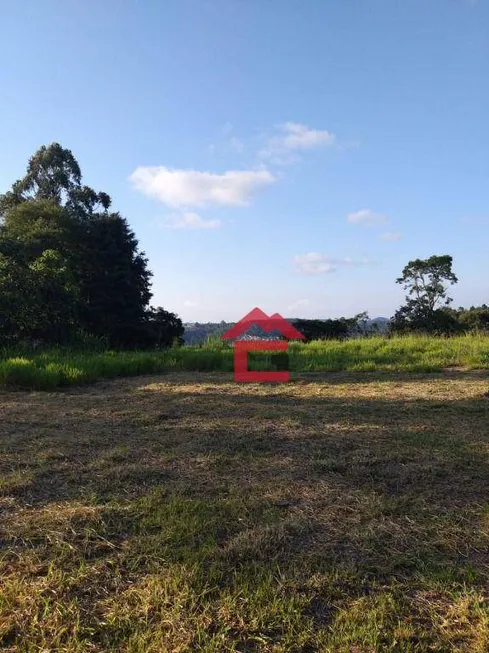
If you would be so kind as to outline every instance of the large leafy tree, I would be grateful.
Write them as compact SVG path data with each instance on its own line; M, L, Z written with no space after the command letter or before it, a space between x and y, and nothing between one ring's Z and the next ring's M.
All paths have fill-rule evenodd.
M91 219L84 229L84 238L79 241L77 253L82 262L80 266L80 280L81 306L80 321L85 330L99 336L107 336L112 344L119 347L130 347L139 345L145 328L147 306L151 297L150 286L151 274L147 266L147 260L144 255L138 251L137 242L125 219L116 213L108 213Z
M425 260L417 259L409 262L404 268L401 276L395 281L402 285L407 292L406 302L396 313L391 323L391 330L400 332L417 331L435 333L450 333L458 330L459 326L456 318L448 308L452 300L448 295L449 286L459 282L452 268L453 260L451 256L447 255L438 256L434 255Z
M111 199L108 194L96 191L82 183L82 174L78 163L71 151L54 144L42 147L30 158L25 176L14 183L10 191L0 196L0 333L36 337L58 341L65 336L70 326L106 338L112 346L121 347L147 345L161 340L163 314L156 319L153 312L148 312L151 276L144 253L139 251L137 239L120 213L110 211ZM180 335L178 324L174 325L176 337Z
M8 209L28 200L49 200L58 205L63 205L72 212L82 218L89 216L99 209L108 210L111 203L111 197L104 192L98 193L89 187L81 184L82 174L78 163L71 151L63 148L59 143L53 143L48 146L42 146L29 160L25 176L13 184L12 189L0 197L0 215L4 214Z

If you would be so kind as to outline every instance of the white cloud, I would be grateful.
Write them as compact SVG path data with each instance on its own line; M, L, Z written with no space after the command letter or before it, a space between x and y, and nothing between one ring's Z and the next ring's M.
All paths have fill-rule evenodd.
M310 275L323 274L334 272L337 268L333 263L330 258L319 253L312 252L304 254L296 255L293 260L296 270L301 273Z
M190 307L188 308L196 307L199 305L197 301L186 299L185 301L184 299L183 306L186 307Z
M288 306L288 310L295 310L301 308L303 308L309 306L309 299L305 298L301 299L299 299Z
M304 125L297 123L289 122L282 126L285 135L281 140L284 147L289 150L304 149L308 149L322 145L329 145L333 143L335 139L335 135L325 130L319 130L311 129Z
M227 171L221 174L184 169L171 169L163 166L151 167L140 166L131 174L130 179L135 188L144 194L170 206L177 207L203 206L207 205L226 206L240 206L247 205L256 193L275 182L276 178L265 168L254 170L235 170Z
M223 225L220 220L214 219L206 219L194 212L181 212L183 213L178 213L168 216L165 225L175 229L185 228L202 229L211 229L218 228Z
M336 259L320 253L314 252L304 254L296 255L293 259L294 266L299 273L307 275L316 275L334 273L340 266L356 266L373 264L372 260L366 258L358 259L354 259L347 257L340 259Z
M377 226L385 224L388 222L388 217L383 214L377 213L369 209L361 209L361 210L351 213L347 215L347 221L354 224L358 224L366 226Z
M401 239L402 235L400 232L385 232L380 235L380 238L385 241L393 242L397 241Z
M335 143L336 138L334 134L325 130L320 130L312 129L303 124L290 122L277 126L278 133L269 139L265 147L259 153L259 157L269 159L274 163L283 165L295 162L297 158L294 153L315 148L322 146L329 146Z

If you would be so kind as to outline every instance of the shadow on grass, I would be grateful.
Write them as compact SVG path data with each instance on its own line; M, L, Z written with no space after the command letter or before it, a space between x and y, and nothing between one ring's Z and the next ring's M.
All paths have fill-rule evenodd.
M3 428L4 476L0 490L32 505L89 498L102 501L131 499L161 486L174 494L216 496L231 486L237 492L278 483L285 492L288 484L297 494L323 484L340 492L376 493L385 498L402 498L406 508L423 502L439 510L457 510L486 501L489 482L486 451L488 435L489 405L488 398L447 399L419 397L401 399L377 395L367 398L351 394L312 396L297 394L297 383L277 394L250 394L245 386L228 394L211 387L204 392L190 392L174 383L171 390L158 388L153 391L133 392L134 382L123 384L121 393L107 402L90 404L90 396L80 390L71 394L70 404L83 397L87 402L86 408L69 409L62 396L51 398L58 411L43 410L41 401L29 408L30 420L24 413L17 426L15 420ZM342 377L335 383L363 382L363 375ZM388 379L380 375L382 381L400 382L404 377L396 374ZM468 373L454 377L467 382L475 375Z
M111 561L104 591L126 575L130 586L136 573L161 575L169 565L183 565L197 596L205 592L206 602L223 593L256 594L255 601L286 603L291 596L305 596L300 613L319 630L341 622L340 605L365 599L379 606L386 586L399 603L391 609L396 621L412 608L405 584L411 593L486 588L489 581L487 535L489 400L483 396L484 377L472 372L430 376L369 374L323 374L312 383L300 380L285 387L239 387L214 374L175 376L173 383L153 378L142 388L140 378L53 394L17 394L7 397L0 427L0 552L13 562L32 550L48 567L56 553L58 566L63 569L98 560ZM285 635L270 613L258 632L277 641ZM232 630L229 636L241 651L254 651L253 639ZM119 644L136 623L128 623L108 631ZM437 380L453 380L456 386L434 395L429 384ZM273 569L275 598L264 589ZM312 651L292 644L290 650Z

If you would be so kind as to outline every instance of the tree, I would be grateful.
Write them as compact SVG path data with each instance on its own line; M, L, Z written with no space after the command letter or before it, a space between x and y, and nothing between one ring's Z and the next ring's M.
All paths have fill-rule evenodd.
M150 285L151 273L147 267L147 260L142 252L138 252L138 243L126 220L116 213L108 213L94 217L85 225L77 248L78 270L81 302L80 315L80 322L83 329L90 333L108 338L111 346L127 348L137 347L142 344L140 339L145 330L146 308L151 297Z
M391 322L391 331L403 332L416 331L432 333L452 333L458 330L458 322L455 316L448 311L448 307L452 300L448 295L448 286L459 282L452 269L453 258L448 255L438 256L434 255L425 260L417 259L408 263L402 271L402 276L397 279L396 283L402 284L407 293L406 302L396 313Z
M397 279L396 283L403 284L404 289L408 291L407 300L411 299L433 312L439 305L448 305L452 300L447 294L447 283L454 284L459 281L452 270L453 258L448 255L438 256L434 255L425 260L418 259L409 262L402 272L402 276Z
M160 348L165 348L176 344L180 346L183 342L184 327L181 320L176 314L166 311L161 307L155 308L150 308L147 314L148 326L148 332L151 345Z
M344 318L320 320L310 319L297 319L293 321L294 325L305 337L306 341L332 339L345 339L365 331L365 325L368 319L368 313L361 313L351 318Z
M126 220L118 212L110 212L111 197L82 184L81 169L72 152L55 143L42 147L30 158L25 176L13 184L12 189L0 197L0 332L13 336L52 339L52 333L63 339L69 326L73 332L81 328L87 333L106 338L112 347L139 347L153 341L149 336L149 326L157 323L160 334L158 342L163 342L164 319L168 319L167 329L169 333L176 328L172 314L164 311L155 318L153 311L148 311L151 275L146 258Z
M484 304L479 307L472 306L470 309L464 309L462 308L458 310L458 318L463 328L468 331L479 332L489 332L489 306Z
M29 159L26 175L13 184L12 190L0 196L0 216L4 215L7 210L23 202L31 200L48 200L60 206L65 206L72 212L82 218L92 214L98 209L108 210L111 203L110 196L105 193L97 193L89 187L81 184L82 174L78 163L71 151L63 148L57 142L47 146L43 146Z

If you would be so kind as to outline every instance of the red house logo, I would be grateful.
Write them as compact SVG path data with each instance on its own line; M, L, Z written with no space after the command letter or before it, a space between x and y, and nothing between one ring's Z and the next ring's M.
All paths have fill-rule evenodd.
M241 336L251 327L255 325L268 333L277 332L288 339L304 339L304 335L277 313L268 316L258 308L255 308L221 336L223 339L234 340L234 379L238 382L285 382L290 380L290 371L248 371L248 351L287 351L289 342L282 340L266 340L262 339L246 340L236 340Z

